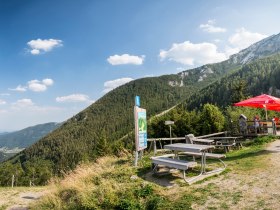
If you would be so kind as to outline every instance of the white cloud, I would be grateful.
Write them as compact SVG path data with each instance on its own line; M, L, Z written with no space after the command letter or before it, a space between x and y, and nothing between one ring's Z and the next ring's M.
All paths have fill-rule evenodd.
M119 78L119 79L108 81L107 80L104 84L105 89L102 91L105 93L107 93L112 90L120 86L133 80L132 78Z
M40 50L36 49L32 49L30 52L32 53L30 54L36 55L40 54Z
M31 49L30 48L30 53L34 55L37 55L43 52L48 52L52 50L54 49L52 48L63 46L62 41L62 40L53 39L49 39L41 40L43 39L38 39L36 40L32 40L27 43L27 44Z
M28 81L26 86L19 85L15 88L9 88L9 90L23 92L27 90L28 89L35 92L42 92L47 90L48 86L52 86L54 82L52 79L46 78L41 81L39 80L32 80Z
M38 92L42 92L47 90L47 86L39 81L37 80L32 80L28 82L28 87L31 91Z
M1 93L0 95L3 96L10 96L10 94L8 93Z
M84 94L70 94L72 95L57 97L56 100L58 102L94 102L92 101L88 98L90 97Z
M227 57L228 57L239 52L241 50L239 48L235 47L225 46L225 53Z
M199 27L204 31L210 33L221 33L226 32L226 28L222 28L220 27L214 26L215 24L215 20L207 20L209 21L205 24L201 24Z
M20 85L19 85L15 88L10 88L8 89L12 91L25 92L27 89L28 88Z
M1 99L0 100L0 105L5 105L6 103L7 102Z
M194 44L189 41L186 41L182 43L174 43L170 49L168 50L161 50L159 56L162 60L168 59L168 60L187 65L203 65L203 64L219 62L224 60L227 58L225 54L217 51L217 46L214 44L205 42L196 44Z
M42 82L44 84L47 86L49 86L53 85L54 81L52 79L46 78L47 79L43 79Z
M250 45L263 39L267 37L267 35L259 34L261 33L256 33L248 31L244 28L241 28L237 30L236 33L229 37L228 41L233 47L234 48L239 49L236 51L239 51L250 46Z
M122 54L124 55L115 55L111 56L106 60L112 65L120 65L129 64L138 65L142 65L145 57L144 55L140 56L142 57L138 56L126 54Z
M16 100L18 101L13 104L15 107L27 107L35 105L34 104L31 99L19 99L21 100Z

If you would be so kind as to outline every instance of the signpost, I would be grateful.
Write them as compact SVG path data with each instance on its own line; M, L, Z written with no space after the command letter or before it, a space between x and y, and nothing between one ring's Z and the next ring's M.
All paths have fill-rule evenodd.
M137 166L138 158L138 153L140 150L140 157L142 157L143 151L146 147L147 149L147 124L146 113L146 109L140 108L140 97L136 95L135 100L134 114L135 124L135 145L136 149L135 154L135 166Z
M171 130L171 125L175 124L174 123L174 121L165 121L165 125L169 125L170 131L170 142L172 145L172 140L171 137L172 139Z

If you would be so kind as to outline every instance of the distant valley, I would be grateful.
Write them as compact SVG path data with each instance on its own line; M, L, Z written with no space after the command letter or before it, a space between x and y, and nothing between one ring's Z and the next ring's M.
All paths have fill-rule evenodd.
M43 137L57 128L62 124L60 123L51 122L49 123L41 124L29 127L26 128L18 131L10 132L4 132L0 133L0 162L1 162L11 157L21 151L25 148L31 145Z

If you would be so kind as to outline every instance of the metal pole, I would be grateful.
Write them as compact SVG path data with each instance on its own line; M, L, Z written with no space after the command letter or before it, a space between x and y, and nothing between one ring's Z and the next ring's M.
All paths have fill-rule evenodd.
M171 130L171 125L169 125L170 129L170 141L172 145L172 140L171 137L172 139Z
M266 118L266 122L268 120L267 115L267 110L265 105Z
M156 144L156 140L153 141L154 153L154 157L156 155L157 151Z
M15 177L16 176L12 175L12 189L14 186L14 181Z
M137 167L138 161L138 151L135 151L135 162L134 163L135 167Z

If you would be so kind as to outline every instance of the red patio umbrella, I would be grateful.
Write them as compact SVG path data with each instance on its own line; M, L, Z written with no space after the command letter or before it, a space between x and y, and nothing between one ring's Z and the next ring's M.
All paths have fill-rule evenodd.
M234 106L243 106L257 108L265 108L266 114L266 121L267 119L267 110L269 110L280 111L280 98L277 98L269 95L263 94L255 97L253 97L248 99L234 104Z

